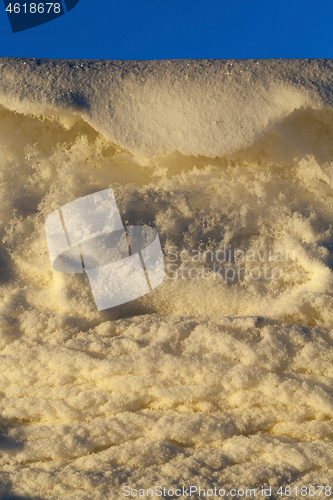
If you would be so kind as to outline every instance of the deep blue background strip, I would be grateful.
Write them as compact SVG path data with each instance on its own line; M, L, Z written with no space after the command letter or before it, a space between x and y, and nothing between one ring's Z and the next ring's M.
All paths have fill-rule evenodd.
M5 9L0 10L0 56L45 58L86 59L124 59L223 58L333 58L333 0L322 0L318 3L311 0L281 0L277 2L238 0L137 0L79 0L66 0L67 13L52 22L13 34Z

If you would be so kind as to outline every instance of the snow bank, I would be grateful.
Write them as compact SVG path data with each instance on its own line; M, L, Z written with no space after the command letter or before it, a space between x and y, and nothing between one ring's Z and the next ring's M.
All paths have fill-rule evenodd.
M104 61L51 61L0 59L0 274L1 424L0 445L1 495L17 494L25 498L122 499L124 484L135 488L197 486L204 488L256 488L259 495L262 486L332 484L332 421L333 298L332 289L333 152L332 61L317 60L108 62ZM162 285L141 299L98 313L86 275L61 274L52 269L45 237L45 219L56 209L80 197L109 188L113 189L124 225L147 225L157 229L163 248L167 277Z

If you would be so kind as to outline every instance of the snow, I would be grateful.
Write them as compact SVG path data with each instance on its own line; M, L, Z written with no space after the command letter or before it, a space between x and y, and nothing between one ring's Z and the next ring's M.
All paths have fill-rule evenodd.
M0 353L1 359L0 398L0 491L4 498L10 494L47 499L124 499L123 486L140 489L197 485L203 488L254 488L261 497L261 486L277 489L280 485L332 485L333 342L332 283L333 157L332 62L323 60L204 61L68 61L1 58L0 63L0 238ZM133 302L98 313L86 274L64 274L53 270L45 236L45 221L52 212L80 198L112 187L123 224L127 227L147 225L155 229L161 239L167 276L162 285Z

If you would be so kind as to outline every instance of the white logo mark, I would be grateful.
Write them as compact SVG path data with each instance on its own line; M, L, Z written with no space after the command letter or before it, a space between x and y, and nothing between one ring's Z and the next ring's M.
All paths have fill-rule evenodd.
M67 204L52 213L45 222L47 243L52 264L55 270L65 273L83 273L84 268L88 276L94 298L99 311L125 303L145 295L162 283L165 276L163 257L159 237L155 230L147 226L128 226L126 232L121 219L112 189L107 189L81 198Z

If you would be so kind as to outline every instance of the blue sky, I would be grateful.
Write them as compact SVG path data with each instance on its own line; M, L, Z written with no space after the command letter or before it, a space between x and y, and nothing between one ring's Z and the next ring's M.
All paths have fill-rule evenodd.
M314 1L278 0L182 0L80 0L77 6L61 17L43 25L17 33L12 33L3 2L0 6L0 56L51 58L117 59L223 58L333 58L333 0Z

